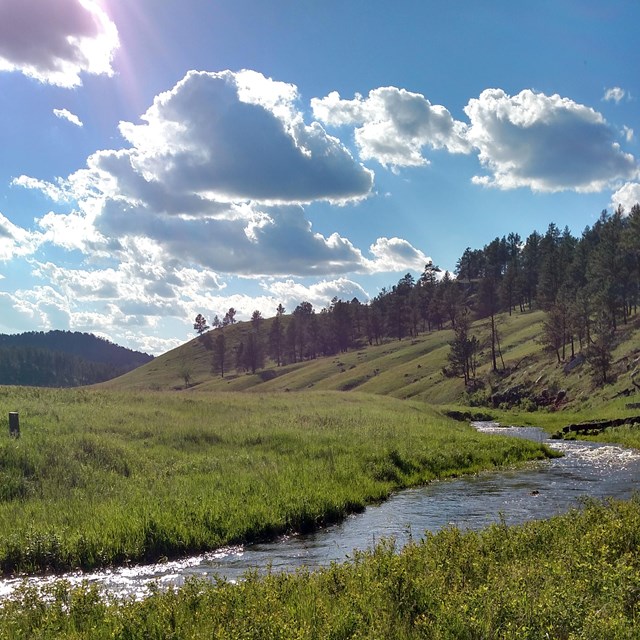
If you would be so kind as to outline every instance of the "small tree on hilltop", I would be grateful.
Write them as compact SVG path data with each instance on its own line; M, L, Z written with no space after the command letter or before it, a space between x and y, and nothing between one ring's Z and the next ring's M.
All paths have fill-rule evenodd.
M232 306L226 313L223 319L222 324L224 326L233 325L236 321L235 317L236 315L236 311Z
M194 329L198 334L200 342L204 345L207 350L211 350L211 336L205 333L210 329L205 318L202 314L198 314L195 319L194 325Z
M202 336L205 332L209 330L209 327L207 323L206 318L200 313L196 316L195 321L193 326L195 331L197 332L199 336Z

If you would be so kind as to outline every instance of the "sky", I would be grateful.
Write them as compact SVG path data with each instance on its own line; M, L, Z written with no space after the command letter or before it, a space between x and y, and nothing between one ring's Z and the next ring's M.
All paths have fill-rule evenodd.
M282 303L289 313L303 300L322 310L335 297L366 302L410 272L418 278L428 260L451 272L466 247L477 248L513 231L524 239L534 230L544 233L551 221L579 236L603 211L640 202L640 48L637 43L640 8L638 0L443 1L421 0L99 0L0 0L0 334L56 329L90 332L130 348L158 355L192 338L194 317L200 312L210 321L234 306L241 321L257 309L269 318Z

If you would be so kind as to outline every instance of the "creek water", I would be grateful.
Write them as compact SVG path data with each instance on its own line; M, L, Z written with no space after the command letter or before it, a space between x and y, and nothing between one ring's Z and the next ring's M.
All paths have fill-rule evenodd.
M535 428L502 427L493 423L473 423L477 429L486 433L521 437L545 443L565 454L560 458L530 463L517 469L507 469L438 482L398 492L383 503L367 507L364 512L351 515L342 522L309 534L286 536L272 542L223 548L211 553L180 560L150 565L141 565L89 573L76 572L63 575L0 579L0 597L7 597L23 582L43 586L63 578L73 584L98 583L105 591L118 597L144 597L151 583L179 586L192 576L215 580L219 578L236 581L249 570L291 571L303 566L313 568L347 560L354 551L370 548L382 538L394 538L398 548L427 531L436 531L446 526L454 525L462 529L477 529L501 520L509 524L550 517L578 505L581 498L628 498L640 489L640 452L609 444L575 441L546 440L542 430Z

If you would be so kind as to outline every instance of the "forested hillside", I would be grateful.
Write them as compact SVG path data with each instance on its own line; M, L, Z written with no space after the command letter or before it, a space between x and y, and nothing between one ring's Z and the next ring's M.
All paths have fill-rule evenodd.
M51 331L47 332L30 332L13 335L0 335L0 384L62 387L77 386L101 382L120 375L152 360L152 356L125 348L91 334L65 331Z
M453 402L476 393L487 402L509 385L530 383L517 377L526 369L537 370L538 389L529 389L525 399L546 402L543 393L567 386L565 370L589 374L576 393L585 393L587 382L593 389L611 386L624 371L619 392L626 392L640 382L637 370L639 353L637 304L640 286L640 207L635 205L627 217L621 209L610 215L604 211L595 225L577 237L551 223L544 234L534 231L525 239L514 233L496 239L479 249L466 248L453 273L443 272L430 262L417 280L409 273L367 303L334 299L329 306L317 312L309 302L300 303L290 314L280 305L275 317L266 319L256 310L249 322L236 322L234 308L221 319L214 317L212 331L201 313L193 324L199 338L113 383L148 388L185 388L203 384L216 389L281 388L300 389L310 385L347 390L357 388L435 401ZM328 364L313 362L329 357Z
M471 337L471 321L487 318L490 322L489 343L493 371L502 368L500 338L494 317L501 312L520 313L542 308L546 315L540 341L553 352L559 363L581 352L593 363L595 378L601 383L607 383L617 328L626 324L636 312L640 287L640 206L635 205L627 217L621 208L612 215L603 212L597 223L578 238L552 223L543 235L534 230L525 241L515 232L494 240L481 249L467 248L457 263L455 274L445 273L429 262L418 280L408 274L389 290L384 290L368 304L334 299L329 307L317 313L308 301L298 305L288 317L281 305L267 333L260 312L254 312L249 329L229 348L224 337L223 328L234 324L235 313L232 308L222 321L214 320L215 333L205 334L206 325L194 325L213 354L213 368L221 375L232 369L253 372L264 367L267 356L279 366L343 352L363 344L380 344L382 340L415 337L420 333L450 327L457 333L449 371L470 381L474 376L474 359L483 346L481 339Z

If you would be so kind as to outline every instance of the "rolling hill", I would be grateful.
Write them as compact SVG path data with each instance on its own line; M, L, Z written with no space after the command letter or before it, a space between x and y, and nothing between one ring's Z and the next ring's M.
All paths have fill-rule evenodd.
M233 372L222 377L211 372L211 354L197 338L124 375L104 383L105 387L117 389L140 389L197 392L213 391L274 392L291 392L309 389L365 392L419 400L438 405L456 404L533 410L532 402L558 408L584 408L639 393L633 379L640 366L640 317L635 316L632 321L618 330L613 366L614 382L603 387L594 387L587 362L580 357L571 365L567 362L557 363L555 356L543 348L539 341L542 331L543 311L497 316L504 364L496 373L491 371L489 350L485 347L480 354L478 376L479 382L475 391L469 392L460 378L446 376L442 369L447 365L453 331L446 329L372 346L365 345L341 354L276 367L272 361L254 374ZM224 329L228 343L233 344L247 327L245 322ZM489 334L488 319L475 322L472 331L482 340ZM268 319L263 332L268 335ZM184 384L186 373L190 384Z

